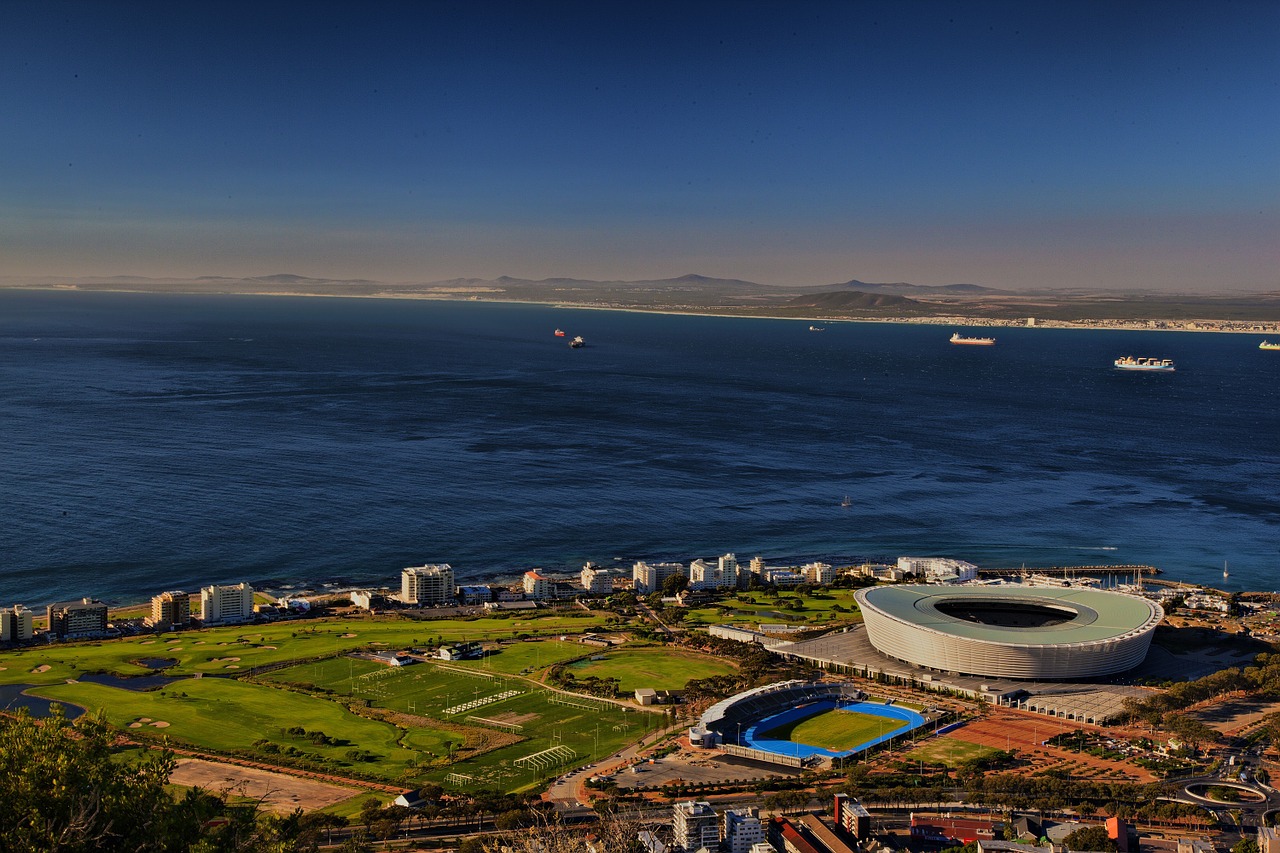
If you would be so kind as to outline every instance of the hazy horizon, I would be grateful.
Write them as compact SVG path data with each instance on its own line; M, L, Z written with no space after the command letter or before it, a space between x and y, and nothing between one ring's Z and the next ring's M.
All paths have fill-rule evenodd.
M1007 290L1068 288L1221 293L1280 289L1280 3L708 3L619 6L588 3L272 4L263 5L17 2L0 5L0 106L11 119L0 134L0 276L11 280L56 277L251 278L283 273L330 279L430 282L459 278L646 280L697 274L791 287L842 282L970 283Z

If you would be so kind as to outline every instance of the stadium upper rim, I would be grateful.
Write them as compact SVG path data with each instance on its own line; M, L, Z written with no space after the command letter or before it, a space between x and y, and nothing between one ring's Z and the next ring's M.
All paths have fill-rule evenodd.
M1140 597L1087 588L1041 588L1010 585L947 587L943 586L903 585L866 588L856 593L871 644L886 655L939 671L998 677L1064 679L1113 674L1133 668L1145 658L1155 628L1164 616L1160 605ZM953 614L965 610L1053 616L1053 624L985 624Z

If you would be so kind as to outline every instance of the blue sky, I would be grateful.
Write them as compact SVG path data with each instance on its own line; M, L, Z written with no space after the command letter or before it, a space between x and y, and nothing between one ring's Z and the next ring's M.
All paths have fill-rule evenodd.
M999 287L1096 287L1219 290L1280 288L1280 2L412 3L68 3L7 1L0 13L0 276L303 274L423 282L462 276L645 278L693 272L799 286L847 280L979 283Z

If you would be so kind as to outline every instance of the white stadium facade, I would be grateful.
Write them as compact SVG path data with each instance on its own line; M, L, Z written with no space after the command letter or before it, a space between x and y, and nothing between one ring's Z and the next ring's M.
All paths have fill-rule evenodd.
M1132 669L1143 661L1164 611L1158 604L1136 596L1089 588L1049 588L994 586L895 585L865 588L856 593L871 646L889 657L941 672L1000 678L1066 680L1112 675Z

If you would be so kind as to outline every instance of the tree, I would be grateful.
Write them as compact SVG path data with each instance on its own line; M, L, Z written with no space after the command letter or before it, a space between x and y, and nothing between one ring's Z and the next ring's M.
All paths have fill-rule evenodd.
M1110 839L1104 826L1096 825L1078 828L1064 838L1064 843L1069 851L1097 851L1097 853L1114 853L1117 849L1116 844Z
M662 593L668 596L674 596L685 590L689 584L689 578L682 574L676 574L671 575L664 579L662 586Z
M111 756L114 735L102 718L86 716L73 725L58 711L49 719L39 722L26 714L0 721L0 764L8 769L0 777L0 826L6 827L4 843L13 849L86 851L103 850L170 850L172 803L164 788L175 761L170 753L148 753L137 762L113 762Z
M0 827L4 827L0 848L8 850L33 850L75 853L128 850L132 853L222 853L282 853L299 849L304 828L301 811L280 817L260 815L256 804L237 805L197 788L188 789L182 797L173 799L165 788L175 760L168 750L143 750L137 755L119 756L115 746L115 733L102 717L87 715L72 723L55 707L53 715L38 721L24 711L0 719L0 765L7 769L0 776Z

